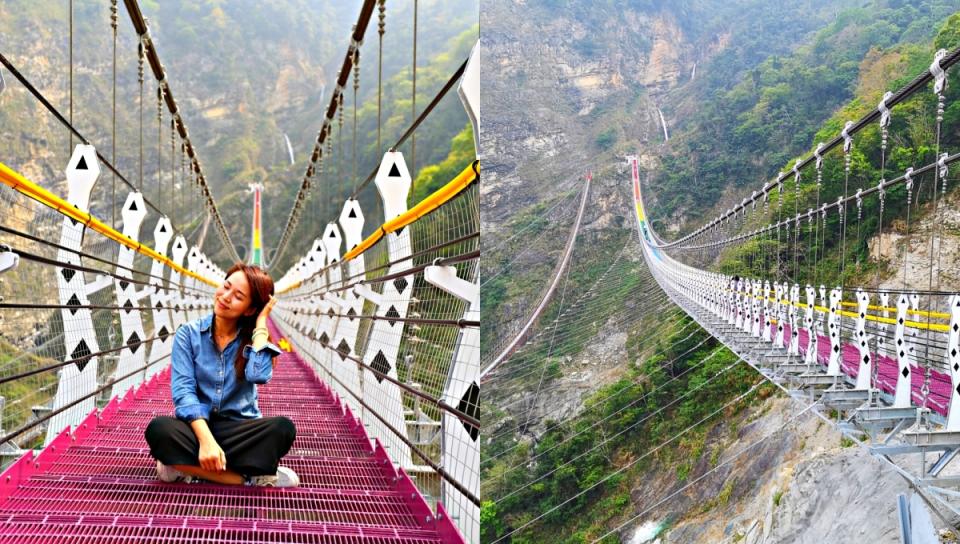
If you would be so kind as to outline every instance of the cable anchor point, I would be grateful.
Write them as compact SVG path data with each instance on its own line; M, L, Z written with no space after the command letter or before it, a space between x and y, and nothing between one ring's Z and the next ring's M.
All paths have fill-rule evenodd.
M852 137L849 133L849 131L854 125L853 121L847 121L841 133L844 141L844 153L849 154L851 150L852 146Z
M947 49L940 49L935 53L934 58L929 70L934 79L934 86L933 90L935 94L940 95L945 89L947 85L946 73L941 64L941 63L947 54Z
M887 101L894 95L891 91L887 91L883 96L879 104L877 110L881 113L880 124L881 128L885 128L889 125L890 121L890 110L887 105Z

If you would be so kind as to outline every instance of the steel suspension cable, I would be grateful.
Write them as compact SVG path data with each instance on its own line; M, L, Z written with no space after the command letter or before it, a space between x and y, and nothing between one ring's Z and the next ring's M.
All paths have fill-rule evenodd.
M664 249L684 243L709 231L731 214L735 213L753 202L758 198L764 198L778 183L783 177L779 177L774 183L768 183L754 196L747 198L745 203L737 204L727 212L719 216L695 231L672 242L660 244L655 244L658 248ZM886 103L889 109L904 101L933 81L934 77L929 70L925 70L913 80L894 93ZM846 132L851 136L857 133L879 118L881 112L875 108L855 122L851 122ZM940 69L945 70L960 61L960 47L948 52L939 62ZM820 152L825 153L844 143L843 135L838 135L823 145ZM798 163L798 168L806 167L815 160L816 155L812 154Z
M116 142L117 120L117 110L116 106L117 100L117 53L118 31L118 11L117 0L111 0L110 17L112 32L112 105L111 130L111 162L116 164ZM111 194L111 227L116 230L117 226L116 217L116 183L117 177L115 173L112 173Z
M549 303L557 287L561 273L568 266L586 206L590 190L590 181L587 181L583 188L580 206L577 217L570 235L562 258L559 263L556 274L540 302L531 314L527 322L516 337L497 356L489 365L482 369L477 379L481 382L484 377L510 356L512 352L523 339L525 335L534 324Z
M417 51L418 33L418 8L419 4L418 0L413 0L413 50L412 67L411 118L412 122L417 119L416 108ZM412 178L412 182L415 183L416 177L416 139L415 134L412 134L411 141L411 152L410 173ZM412 183L411 191L415 188ZM395 147L399 147L399 143Z
M379 16L378 30L379 40L378 71L377 117L377 155L378 157L383 155L381 136L382 126L382 86L383 64L383 38L385 31L385 0L378 0Z
M660 450L719 413L744 399L755 391L760 386L767 380L760 380L752 386L749 390L733 399L708 415L684 429L679 433L640 456L632 460L612 473L568 498L563 502L548 509L498 539L494 543L501 542L536 522L572 501L595 489L611 478L625 471L640 461Z
M69 20L68 43L69 58L68 63L69 68L68 99L69 123L73 125L74 100L73 93L74 87L73 80L74 68L73 70L74 60L74 7L73 0L68 0L68 16ZM68 155L72 155L74 149L73 138L73 134L68 131L69 137L69 142Z
M547 448L539 451L524 462L513 465L505 469L506 473L525 466L529 463L534 461L543 455L565 444L600 425L606 421L641 402L648 399L656 392L661 390L671 383L695 370L699 369L717 354L726 348L721 345L716 348L708 355L695 364L686 368L680 373L672 377L665 383L646 392L641 397L637 398L586 427L569 436L565 436L563 439Z
M127 282L131 284L142 285L149 288L156 287L149 283L141 280L135 280L129 277L122 276L114 272L106 271L92 268L45 257L11 247L10 251L25 259L35 262L76 271L108 276L112 277L118 280ZM174 284L177 289L185 291L193 291L198 293L207 294L206 292L193 288L184 287Z
M405 131L390 149L398 149L409 138L413 135L415 131L451 89L452 89L462 76L467 66L466 58L428 105ZM349 198L356 198L363 189L374 179L380 166L374 168L359 186L355 189Z
M621 530L629 524L676 496L737 459L780 432L816 406L820 401L820 399L785 420L776 428L767 433L759 439L746 446L735 454L720 462L700 476L694 479L632 517L620 525L592 541L594 543L601 542L607 537Z
M85 137L53 106L45 96L40 93L4 55L0 52L0 62L44 107L50 113L62 124L69 129L76 138L87 145L94 145ZM126 185L132 190L140 190L133 184L117 170L113 163L97 150L96 155L101 163L103 164ZM165 214L150 200L144 196L144 203L161 215Z
M598 286L602 284L606 284L606 277L620 260L625 250L628 246L625 245L618 253L609 266L588 289L584 291L574 302L570 307L573 308L587 303L587 299ZM652 292L656 295L660 288L655 285L650 289L641 294L648 294ZM616 291L608 297L612 300L622 298L623 295ZM514 354L514 358L518 356L523 352L526 345L518 347ZM577 320L589 320L586 314L579 312L577 315ZM558 320L554 320L554 324L543 327L546 329L559 326ZM517 368L523 368L516 365L510 365L511 373L514 373ZM607 309L600 309L597 313L604 313ZM532 337L535 338L544 332L542 331Z
M671 365L697 350L712 339L708 334L703 340L685 351L673 357L671 360L664 363ZM698 331L695 331L681 340L673 341L669 344L661 347L653 353L646 356L647 359L667 350L671 350L676 346L682 344L691 338ZM592 407L597 410L603 402L618 395L633 384L627 384L620 388L609 392L606 396L600 396L596 399L600 401ZM508 434L514 434L520 427L508 428L500 432L487 436L487 440L494 440ZM505 451L494 455L485 457L480 464L487 464L518 446L513 446ZM688 320L687 324L683 326L680 330L673 332L676 334L681 334L691 325L695 323L693 320ZM551 426L547 426L543 432L549 432L562 424L559 422ZM503 386L499 383L495 386L498 393L503 390ZM582 414L590 413L591 407L580 413ZM647 341L655 343L657 339L651 338ZM504 407L509 407L512 403L501 406Z
M338 110L343 89L347 82L354 59L354 52L362 42L377 0L364 0L356 23L353 28L353 34L337 78L336 87L332 95L320 130L318 134L311 158L296 196L285 226L277 243L272 262L277 263L284 253L298 221L301 210L300 203L305 200L315 168L318 168L324 153L323 147L325 143L329 144L330 130L334 116Z
M523 491L555 473L565 467L586 456L616 437L620 436L642 424L688 397L704 388L742 361L739 359L728 365L706 380L693 388L686 391L666 404L658 406L655 410L631 424L621 429L615 434L594 445L589 449L553 468L532 481L528 482L506 494L496 498L495 502L503 501ZM763 383L762 379L758 384Z
M393 260L387 262L365 270L365 271L345 277L341 280L342 285L346 285L347 281L362 277L366 277L370 272L386 269L396 264L420 257L447 247L453 246L480 236L480 232L476 232L464 236L423 249L404 257ZM294 296L285 299L289 301L294 301L301 300L308 297L328 292L331 288L324 286L320 286L310 291L305 291ZM329 265L301 282L306 283L315 277L321 274L334 265ZM362 281L349 284L350 287L362 283Z

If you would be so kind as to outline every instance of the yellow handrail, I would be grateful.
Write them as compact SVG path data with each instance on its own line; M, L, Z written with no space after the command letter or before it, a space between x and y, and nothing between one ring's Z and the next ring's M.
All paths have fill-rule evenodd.
M433 211L456 196L476 180L480 172L480 166L479 161L474 161L452 180L407 211L384 223L379 228L349 251L342 258L342 262L347 262L357 257L378 242L384 235L398 230L416 221L421 217ZM297 281L278 293L282 294L300 286L301 282Z
M388 221L359 244L346 253L341 260L346 262L356 257L368 249L382 238L384 234L394 232L414 222L421 217L434 210L458 194L472 183L480 173L479 161L474 161L452 180L409 210Z
M929 317L946 319L950 319L951 315L947 313L939 312L934 312L923 310L916 310L908 309L907 313ZM892 307L885 307L877 305L868 305L868 309L875 310L883 310L895 312L898 310ZM858 306L858 302L848 301L841 301L842 306L854 307Z
M904 324L909 327L920 329L927 329L940 332L949 332L949 325L938 323L926 323L910 320L905 320ZM870 321L891 324L897 324L896 319L892 318L868 314L864 317ZM807 308L807 303L800 303L794 304L787 299L781 299L781 304L792 306L803 309ZM837 314L847 317L854 318L859 318L859 313L841 310ZM924 315L928 314L932 316L943 315L950 318L949 314L941 314L937 312L917 311L911 311L911 313ZM821 313L828 313L830 309L816 304L813 309ZM761 300L765 299L761 296L744 294L745 297ZM840 301L843 306L854 306L857 304L847 301ZM776 302L776 297L769 297L765 300L772 302ZM884 308L880 307L871 306L871 309ZM730 292L733 290L727 289L723 291ZM775 323L775 320L770 320Z
M183 274L194 278L211 286L218 287L218 283L203 277L176 264L172 260L149 247L135 241L104 223L89 213L80 210L65 200L31 181L12 169L0 161L0 182L54 210L76 221L84 224L89 228L116 242L158 261Z

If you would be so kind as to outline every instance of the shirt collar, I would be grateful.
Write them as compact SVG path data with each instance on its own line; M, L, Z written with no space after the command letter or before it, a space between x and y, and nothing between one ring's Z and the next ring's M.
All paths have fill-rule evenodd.
M209 331L212 326L214 316L213 312L201 319L200 324L200 331L205 332Z

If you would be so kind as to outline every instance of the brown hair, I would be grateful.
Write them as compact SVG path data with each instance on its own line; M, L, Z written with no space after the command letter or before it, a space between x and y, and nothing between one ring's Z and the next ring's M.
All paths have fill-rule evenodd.
M256 310L249 316L242 316L238 322L238 335L240 339L240 345L234 363L235 370L238 381L243 381L245 361L243 354L246 345L251 345L253 330L256 325L256 318L267 304L274 293L274 282L268 273L258 266L247 265L243 263L236 263L226 273L227 278L236 271L242 271L246 277L250 287L251 308Z

